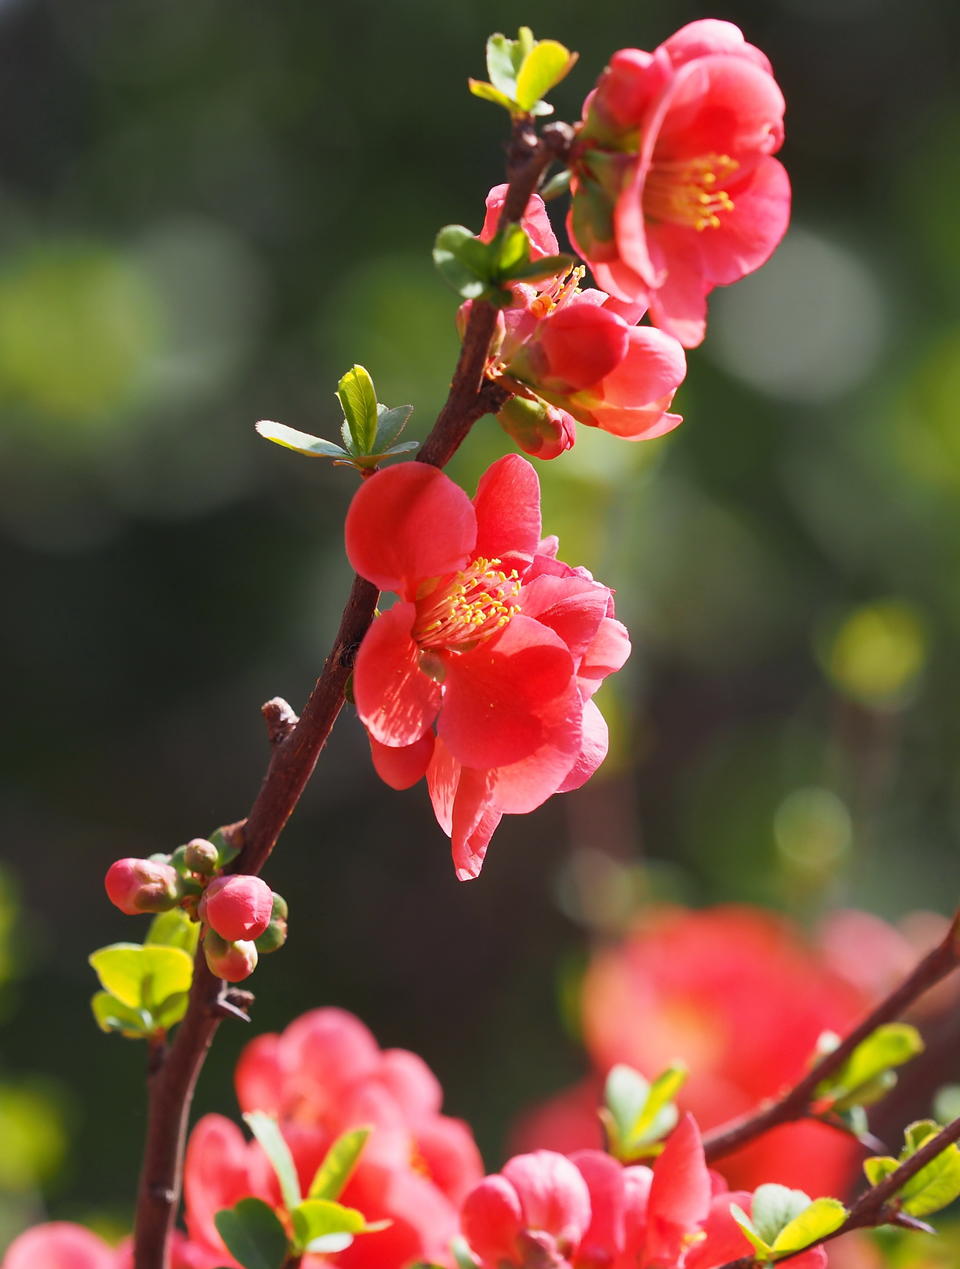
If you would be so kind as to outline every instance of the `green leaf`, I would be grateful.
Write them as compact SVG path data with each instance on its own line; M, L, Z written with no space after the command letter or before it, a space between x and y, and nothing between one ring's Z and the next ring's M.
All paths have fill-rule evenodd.
M924 1050L923 1040L916 1028L906 1023L891 1023L880 1026L858 1046L840 1068L819 1085L816 1094L817 1098L829 1098L834 1109L843 1110L854 1104L869 1105L883 1097L897 1080L892 1068L902 1065Z
M538 42L525 57L516 79L515 99L523 111L530 111L538 101L567 75L578 57L557 41L548 39Z
M493 87L508 98L512 102L516 94L516 86L517 66L512 55L515 42L502 34L498 33L489 37L486 47L486 62L489 78Z
M813 1201L783 1227L773 1243L772 1249L775 1257L788 1255L823 1239L838 1229L847 1218L848 1212L842 1203L833 1198L823 1197Z
M473 299L481 298L491 281L488 268L487 244L482 244L466 227L458 225L447 225L440 230L435 241L433 252L434 263L443 277L462 298ZM480 249L479 253L471 246L474 242Z
M239 855L241 847L220 827L209 834L208 840L214 844L218 851L220 868L231 862Z
M351 1244L356 1234L378 1231L388 1227L391 1221L368 1222L360 1211L326 1199L309 1198L300 1203L291 1213L295 1240L298 1248L313 1253L333 1253L343 1250Z
M772 1248L781 1232L811 1205L811 1200L804 1192L776 1184L763 1184L755 1190L751 1211L753 1223L760 1237Z
M174 908L156 915L151 922L145 941L145 945L160 945L180 948L192 956L195 952L198 944L200 928L199 922L191 920L187 913L181 908Z
M956 1084L943 1085L938 1091L934 1101L934 1112L939 1122L948 1123L960 1117L960 1085Z
M524 265L518 266L511 270L506 280L517 281L534 281L548 278L567 271L576 263L574 257L564 254L559 254L535 259Z
M656 1145L676 1124L679 1115L672 1100L686 1077L686 1068L678 1064L669 1068L651 1084L632 1068L622 1065L615 1066L608 1075L604 1097L605 1106L600 1115L606 1126L612 1153L623 1162L632 1162L639 1158L658 1153Z
M644 1141L664 1135L674 1127L678 1117L676 1109L671 1103L687 1078L687 1067L677 1062L658 1076L651 1085L646 1102L632 1129L633 1140Z
M244 1113L243 1118L268 1158L278 1179L284 1204L288 1211L292 1211L301 1201L302 1197L293 1157L275 1118L263 1112L256 1111Z
M760 1235L752 1221L738 1204L731 1203L729 1209L731 1215L736 1223L755 1250L761 1259L768 1259L771 1249Z
M179 992L169 996L157 1005L154 1012L155 1020L158 1026L164 1030L168 1030L181 1021L187 1010L189 999L189 992Z
M928 1140L940 1131L941 1125L931 1118L912 1122L904 1130L905 1145L901 1155L901 1160L908 1158L924 1145Z
M879 1184L895 1171L899 1165L898 1160L890 1156L873 1156L863 1161L863 1170L870 1185L875 1186Z
M339 445L275 422L260 420L255 425L256 431L263 437L284 447L309 456L332 458L345 456L346 451Z
M406 441L379 452L375 457L380 458L390 457L417 449L420 445L420 441Z
M156 1029L153 1019L139 1010L131 1008L107 992L98 992L91 998L91 1008L98 1027L105 1032L118 1032L128 1038L144 1038Z
M378 417L376 441L376 447L381 452L394 443L404 430L414 409L413 405L407 404L389 408L378 403Z
M278 1218L269 1205L257 1198L245 1198L232 1208L219 1211L214 1218L217 1230L231 1255L246 1269L281 1269L287 1258L289 1248L287 1236Z
M350 453L369 454L373 448L376 436L378 415L377 401L373 381L367 370L362 365L355 365L339 380L337 393L353 442Z
M569 191L571 180L571 173L569 169L564 169L550 178L539 191L545 203L565 194Z
M520 224L511 222L499 230L490 245L490 254L492 258L492 274L499 280L510 277L514 269L523 267L528 264L530 258L528 237Z
M372 1129L368 1127L360 1127L340 1135L329 1148L309 1187L308 1198L332 1200L338 1199L353 1172Z
M516 109L511 98L487 82L474 79L468 79L469 91L475 96L501 106L513 114Z
M189 990L192 978L193 960L182 948L152 944L141 946L136 944L118 943L95 951L88 958L104 989L130 1008L154 1010L169 997Z
M629 1136L631 1128L643 1111L650 1089L650 1083L634 1069L623 1064L617 1064L609 1071L604 1090L604 1107L607 1113L604 1117L608 1130L612 1152L619 1159Z

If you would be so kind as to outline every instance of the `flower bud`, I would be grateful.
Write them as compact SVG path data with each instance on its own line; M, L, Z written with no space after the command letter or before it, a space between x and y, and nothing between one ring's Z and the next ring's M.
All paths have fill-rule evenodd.
M204 952L207 965L213 974L230 982L239 982L251 975L258 964L258 952L254 942L246 940L227 941L208 926L203 941Z
M220 862L218 849L210 840L199 838L194 838L184 846L184 862L189 870L202 876L213 876L217 869Z
M114 862L110 867L105 877L105 888L110 901L125 914L154 913L169 910L178 904L180 896L176 870L169 863L135 858L125 858Z
M271 920L273 905L273 894L265 882L257 876L239 875L215 877L205 889L198 908L199 918L210 926L216 933L229 942L255 939L263 934Z
M262 954L267 954L276 950L283 946L286 941L288 932L287 922L288 906L285 900L278 894L274 893L272 910L270 922L262 935L255 940L258 951Z
M539 399L531 399L517 395L509 399L496 416L502 427L524 452L542 459L551 459L571 448L575 440L575 422L566 412Z

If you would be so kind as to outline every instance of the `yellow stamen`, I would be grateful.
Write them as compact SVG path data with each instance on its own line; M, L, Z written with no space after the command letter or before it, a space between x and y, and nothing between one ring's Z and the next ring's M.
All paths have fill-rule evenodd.
M721 226L721 216L734 210L735 205L728 192L719 186L738 169L739 163L727 155L710 153L695 159L656 162L651 167L644 190L643 205L646 216L653 220L694 227L699 232Z
M478 557L467 568L441 580L432 591L417 601L417 616L412 631L413 638L422 649L441 649L464 650L502 630L519 608L513 601L520 593L520 580L516 570L506 572L499 568L500 560Z

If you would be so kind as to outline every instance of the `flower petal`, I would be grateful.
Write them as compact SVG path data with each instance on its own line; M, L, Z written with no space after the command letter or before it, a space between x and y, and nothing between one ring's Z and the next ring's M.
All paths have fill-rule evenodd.
M371 736L369 740L373 764L380 778L393 789L400 790L411 787L425 775L434 748L434 734L429 730L417 741L410 745L398 747L384 745Z
M420 652L410 633L416 613L413 603L400 603L375 619L361 644L354 671L354 696L359 715L372 737L385 745L407 746L419 741L430 727L440 706L441 690L440 685L419 669Z
M354 496L345 521L346 552L355 571L383 590L391 590L411 599L420 580L454 572L468 561L476 540L476 517L468 495L438 469L415 461L381 471L363 482Z
M592 700L586 700L583 704L581 749L569 773L556 792L567 792L581 787L593 774L603 761L608 751L609 737L607 725L599 709Z
M485 558L501 560L505 567L523 569L536 553L541 536L540 485L536 471L530 463L516 454L508 454L493 463L480 479L474 501L477 525L476 554Z

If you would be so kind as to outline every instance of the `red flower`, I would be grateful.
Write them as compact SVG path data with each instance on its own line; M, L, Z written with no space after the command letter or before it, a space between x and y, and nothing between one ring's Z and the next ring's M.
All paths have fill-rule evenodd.
M358 712L369 733L375 768L390 786L404 789L426 774L438 821L451 838L459 878L477 876L488 841L502 814L530 812L554 793L578 786L600 762L606 750L606 725L589 699L602 677L622 664L630 647L625 630L613 620L611 591L540 550L539 482L531 465L515 454L496 461L482 478L473 502L440 471L415 463L378 473L359 488L346 520L347 551L356 570L382 588L397 591L402 601L375 620L361 647L355 669L354 691Z
M617 52L585 104L584 119L574 151L569 233L602 287L617 298L648 304L652 320L691 348L704 338L707 294L717 285L731 283L762 266L786 232L791 192L784 167L772 156L782 144L784 101L764 54L745 42L737 26L709 18L682 28L651 54L633 48Z

